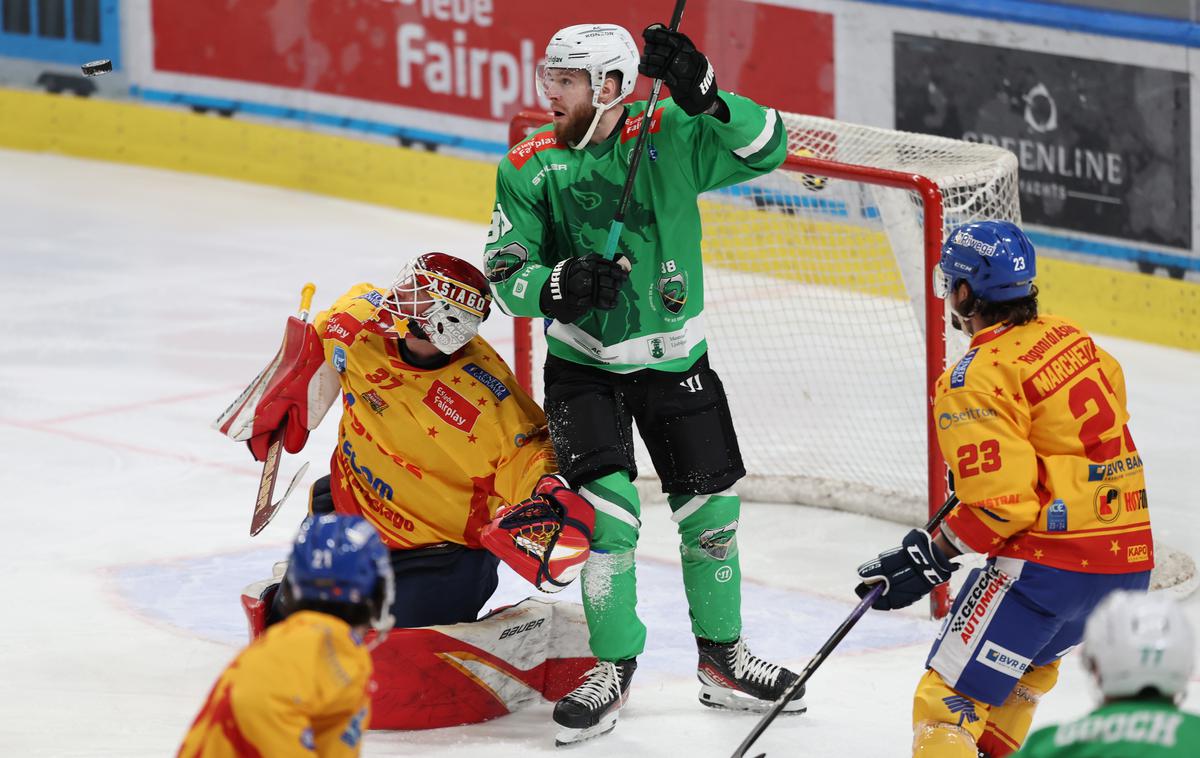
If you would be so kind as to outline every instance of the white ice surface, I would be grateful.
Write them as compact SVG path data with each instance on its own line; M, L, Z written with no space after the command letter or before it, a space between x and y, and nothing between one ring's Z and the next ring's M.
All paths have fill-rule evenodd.
M435 248L478 261L483 227L264 187L147 169L0 150L0 314L7 332L0 353L0 490L7 585L0 636L0 756L159 756L172 754L215 678L242 641L243 622L236 595L244 584L266 576L302 517L304 497L298 492L262 536L246 536L259 467L207 425L273 354L303 282L316 281L318 309L359 280L385 283L408 256ZM739 532L745 576L746 633L758 653L799 668L851 609L852 567L900 538L901 526L868 518L802 507L747 503ZM755 745L774 756L905 756L911 693L936 626L915 612L868 615L810 683L808 715L781 719ZM694 655L683 603L673 525L662 506L649 506L641 544L641 608L651 631L630 703L613 735L569 750L574 755L728 755L754 723L754 716L708 711L695 702ZM1200 355L1100 337L1124 364L1131 393L1132 428L1146 463L1157 534L1193 555L1200 555L1191 469L1200 459ZM554 753L549 703L489 723L420 733L369 733L366 755L494 756ZM1038 713L1039 725L1080 714L1092 704L1085 676L1070 658L1060 684ZM326 467L335 425L327 421L301 455L285 458L283 477L312 460L304 485ZM484 330L502 352L511 351L510 322L498 312ZM524 589L506 574L495 603L520 597ZM1188 615L1200 626L1200 598L1186 600ZM1200 708L1200 691L1193 685L1188 705Z

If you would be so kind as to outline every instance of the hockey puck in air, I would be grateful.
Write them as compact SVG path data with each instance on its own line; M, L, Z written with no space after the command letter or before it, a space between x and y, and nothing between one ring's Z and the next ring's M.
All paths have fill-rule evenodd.
M112 71L112 60L104 59L84 63L81 67L83 74L90 77L96 76Z

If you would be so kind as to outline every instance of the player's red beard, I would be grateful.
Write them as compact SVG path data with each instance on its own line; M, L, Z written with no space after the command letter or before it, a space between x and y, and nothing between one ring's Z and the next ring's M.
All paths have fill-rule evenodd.
M555 134L558 139L577 146L587 133L597 108L589 102L583 102L566 112L566 118L555 122L554 127Z

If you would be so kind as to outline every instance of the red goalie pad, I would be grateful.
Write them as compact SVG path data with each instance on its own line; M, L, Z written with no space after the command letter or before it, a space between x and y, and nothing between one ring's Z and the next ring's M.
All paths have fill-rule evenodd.
M578 575L590 553L590 543L595 517L593 508L583 497L569 488L560 476L543 476L535 487L532 497L515 505L500 508L495 517L481 532L481 544L541 591L556 592L569 585Z

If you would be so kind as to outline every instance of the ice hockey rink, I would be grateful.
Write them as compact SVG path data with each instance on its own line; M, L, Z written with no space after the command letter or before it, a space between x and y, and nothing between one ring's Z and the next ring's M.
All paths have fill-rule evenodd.
M478 261L484 227L260 186L121 165L0 150L0 307L6 331L0 364L0 491L8 584L0 641L0 756L160 756L173 754L216 677L246 639L238 593L282 558L305 509L299 490L262 535L247 536L259 469L246 451L209 428L209 423L273 355L305 281L316 282L318 310L359 280L385 284L409 256L436 249ZM647 506L639 555L640 601L650 633L629 703L612 735L571 748L555 749L548 702L485 724L421 732L369 732L365 755L505 756L567 752L581 756L726 756L734 750L758 716L710 711L696 703L695 657L679 575L674 527L664 506ZM853 567L901 538L903 525L828 510L747 502L740 528L746 634L757 654L799 669L853 607ZM869 613L809 683L808 715L780 718L755 745L771 756L906 756L911 692L937 627L917 609L891 614ZM1145 462L1156 538L1200 556L1194 469L1200 459L1200 354L1097 336L1097 341L1123 362L1130 392L1131 428ZM1035 726L1082 715L1094 701L1076 657L1068 657L1059 686L1042 704ZM284 458L281 481L310 460L304 486L326 469L337 426L330 417L301 454ZM511 354L511 322L497 311L483 330L504 355ZM507 573L492 605L513 602L529 592ZM1200 596L1184 600L1189 617L1200 630ZM1187 706L1200 711L1200 690L1194 677ZM574 587L559 597L577 602Z

